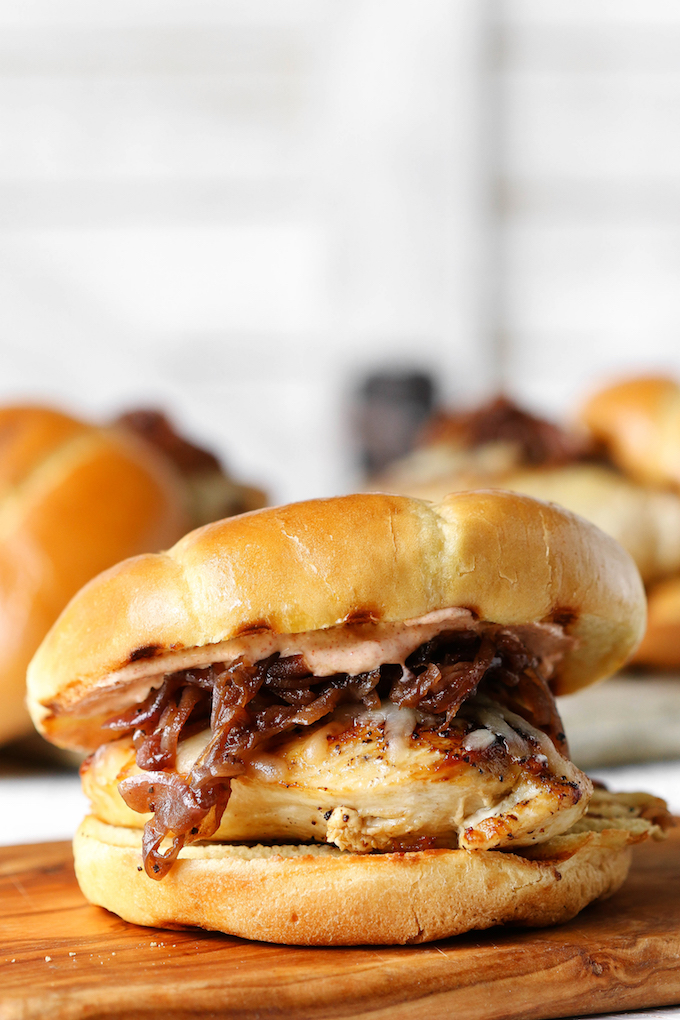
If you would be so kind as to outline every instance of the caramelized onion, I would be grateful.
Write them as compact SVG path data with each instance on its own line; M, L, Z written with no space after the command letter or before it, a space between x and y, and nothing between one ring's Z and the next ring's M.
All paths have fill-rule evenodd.
M121 781L119 789L127 805L135 811L154 814L145 827L142 850L148 876L162 879L185 844L210 837L217 830L230 795L231 780L245 771L249 757L279 736L297 727L310 726L331 714L341 704L357 704L375 711L387 699L401 708L416 709L432 720L432 728L448 735L462 705L481 690L546 733L562 752L567 748L552 692L538 671L538 663L516 636L500 627L490 626L481 637L473 632L447 632L421 646L407 659L405 668L391 663L354 677L343 673L327 677L314 677L301 655L279 658L277 654L255 664L243 660L172 674L138 706L109 721L107 727L117 735L133 732L138 765L144 773ZM187 775L179 775L175 769L178 740L210 725L212 737ZM501 752L492 742L484 752L489 759ZM166 836L173 842L164 853L160 848Z

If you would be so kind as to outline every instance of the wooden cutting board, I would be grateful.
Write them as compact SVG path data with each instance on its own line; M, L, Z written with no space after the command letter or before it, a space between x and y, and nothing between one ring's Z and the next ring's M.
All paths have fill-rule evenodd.
M85 902L75 882L69 843L0 848L0 1020L74 1020L88 1017L179 1020L220 1017L248 1020L271 1018L353 1018L365 1020L433 1020L461 1016L468 1020L528 1020L680 1003L680 828L665 843L636 846L634 867L626 886L610 900L593 906L569 923L552 929L497 929L416 947L296 948L250 942L211 933L147 929L131 925Z

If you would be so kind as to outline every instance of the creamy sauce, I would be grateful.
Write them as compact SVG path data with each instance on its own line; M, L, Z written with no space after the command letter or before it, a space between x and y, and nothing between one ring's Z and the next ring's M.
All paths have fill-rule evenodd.
M277 653L284 657L302 654L313 675L320 677L341 673L355 675L373 670L385 663L402 664L421 645L445 630L483 632L490 624L476 621L468 609L452 607L435 611L422 617L391 623L346 625L295 634L277 634L267 631L197 648L170 653L155 660L135 662L99 680L79 703L73 714L85 716L95 713L120 712L144 699L151 689L158 686L167 673L188 668L199 668L215 663L230 664L241 657L253 663ZM550 677L555 663L574 642L560 627L549 623L535 623L506 628L520 636L529 650L541 658L544 675Z

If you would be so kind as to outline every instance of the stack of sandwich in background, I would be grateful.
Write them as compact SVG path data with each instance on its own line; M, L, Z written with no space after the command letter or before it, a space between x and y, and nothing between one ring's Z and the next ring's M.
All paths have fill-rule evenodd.
M649 602L648 628L633 663L659 671L643 688L627 678L611 681L607 693L595 689L563 706L573 734L577 760L589 766L680 755L680 676L675 680L680 667L680 386L668 378L644 377L613 385L593 395L579 412L576 425L569 430L539 418L502 397L478 409L462 413L439 412L428 422L417 449L370 482L370 488L438 499L448 492L480 487L512 490L555 502L587 518L615 538L632 554L646 585Z
M264 505L266 498L259 490L240 486L227 477L216 458L176 435L167 420L155 412L135 412L108 426L96 426L46 406L13 406L0 408L0 682L3 710L0 720L0 745L34 732L24 703L26 668L38 645L70 598L92 577L125 557L168 547L192 527L219 517Z
M670 379L661 377L642 377L614 385L594 395L583 409L583 420L617 468L638 484L652 490L661 490L680 499L680 385ZM680 668L680 569L676 568L653 580L647 585L648 615L647 633L634 659L640 663L663 668Z

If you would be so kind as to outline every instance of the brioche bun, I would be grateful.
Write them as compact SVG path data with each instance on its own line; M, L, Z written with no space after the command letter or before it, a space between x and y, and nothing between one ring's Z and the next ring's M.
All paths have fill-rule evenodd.
M594 436L605 446L613 462L633 478L645 484L680 487L680 385L667 377L640 377L617 383L593 395L582 409L581 417Z
M83 821L73 842L77 878L87 899L137 924L165 927L198 926L252 939L303 945L338 945L422 943L500 924L543 926L567 921L594 900L612 895L624 881L630 865L629 845L647 837L659 838L666 817L663 802L645 795L616 795L596 790L587 815L566 834L517 853L440 849L399 853L355 854L324 845L261 846L195 845L183 849L172 871L159 884L148 877L141 866L141 835L138 831L106 824L90 816Z
M629 379L612 385L593 395L582 409L582 419L616 465L639 483L675 490L680 489L680 385L670 378L653 376ZM666 576L680 571L677 564L675 569L645 580L652 581L664 577L668 578L650 586L648 593L648 630L634 659L636 663L659 668L677 668L680 664L680 578ZM649 493L652 498L666 497L679 498L673 493Z
M555 506L507 492L455 493L437 504L386 494L362 494L265 509L205 526L182 538L168 553L143 555L119 564L91 582L72 600L37 652L28 671L29 705L36 726L56 744L92 749L110 738L102 728L102 697L106 697L108 714L137 700L136 686L146 677L226 658L226 642L250 633L298 634L370 621L376 624L409 621L441 609L464 607L479 619L507 626L557 621L574 640L552 678L557 693L573 691L612 673L629 657L642 636L645 620L644 593L638 571L629 555L613 540L587 522Z
M648 621L645 635L632 660L633 663L663 669L676 669L680 667L680 577L674 577L652 586L647 592L648 608Z
M0 685L3 707L0 717L0 744L30 731L32 726L24 704L26 668L34 651L64 606L86 581L122 558L145 550L162 548L178 538L187 525L181 486L170 467L141 441L117 431L95 428L59 412L41 407L17 406L0 408Z

